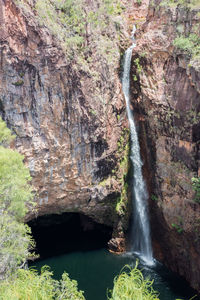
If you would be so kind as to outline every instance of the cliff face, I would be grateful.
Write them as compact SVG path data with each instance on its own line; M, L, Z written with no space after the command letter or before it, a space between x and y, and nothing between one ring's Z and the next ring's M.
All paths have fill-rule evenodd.
M126 8L125 16L130 26L128 29L118 16L112 24L102 31L112 43L114 52L106 48L101 56L98 52L98 41L101 49L107 44L97 35L97 41L93 39L92 30L88 24L86 40L87 56L79 58L75 52L69 60L68 50L61 42L38 17L37 11L33 9L35 1L30 1L23 7L10 0L0 0L0 113L16 136L15 147L23 154L31 172L33 185L36 193L37 211L28 213L27 220L33 219L37 216L67 212L78 212L88 216L97 222L113 227L113 237L118 238L110 244L112 249L123 250L124 232L127 228L130 211L126 181L128 172L129 136L125 106L119 78L120 44L124 45L133 24L137 24L137 46L133 51L131 83L132 102L140 131L140 140L144 166L144 173L151 194L150 207L153 243L155 256L173 270L184 276L194 288L200 289L200 205L194 201L194 193L191 182L191 178L200 174L199 162L200 158L199 150L200 128L199 118L200 106L200 74L199 63L184 52L174 47L173 42L178 35L188 35L198 29L199 15L197 10L176 6L168 7L160 5L160 1L152 1L144 0L141 5L133 1L122 1ZM86 1L89 10L99 1ZM119 43L120 35L124 36ZM23 3L27 1L17 1Z
M132 100L141 125L141 132L144 136L141 141L142 145L142 152L146 154L146 178L149 184L149 189L151 194L150 205L153 241L154 245L154 255L174 271L185 277L195 289L200 289L200 204L194 201L195 196L192 187L191 178L200 175L200 167L199 163L200 157L199 147L200 135L200 120L199 116L200 108L200 69L199 60L185 52L174 47L174 40L180 35L184 37L193 34L199 35L199 15L198 10L179 6L163 6L161 1L151 1L146 22L137 32L137 46L134 50L132 66Z
M128 151L129 135L126 129L128 127L123 99L120 89L120 82L117 74L119 65L115 63L120 57L120 50L118 44L113 44L116 50L112 61L109 66L104 56L97 56L95 46L90 54L93 64L89 65L89 70L83 63L67 60L63 48L59 47L59 42L45 26L40 26L35 11L17 7L14 1L8 0L4 1L0 0L0 54L0 106L1 114L16 135L15 147L24 155L26 164L29 166L38 204L36 214L32 212L27 216L28 221L38 215L67 212L79 212L91 217L96 221L113 227L119 237L127 226L128 217L127 202L127 195L124 196L124 202L117 206L124 184L123 178L128 169ZM111 35L116 33L111 28ZM122 168L119 166L124 163Z

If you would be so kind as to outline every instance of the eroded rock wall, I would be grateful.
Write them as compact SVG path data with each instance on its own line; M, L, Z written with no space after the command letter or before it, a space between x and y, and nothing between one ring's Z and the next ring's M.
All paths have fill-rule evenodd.
M130 206L127 201L127 189L125 185L128 169L128 144L129 138L127 117L118 74L120 51L119 46L112 63L108 65L102 56L96 56L96 48L90 51L93 58L92 70L87 70L78 63L69 63L64 52L55 36L51 34L47 27L40 25L35 11L24 11L16 6L15 2L10 0L0 0L0 111L3 118L16 135L15 147L24 155L26 163L30 169L36 194L37 212L30 212L26 219L33 219L37 215L42 215L66 212L79 212L92 218L97 222L113 227L115 240L111 242L111 249L123 248L123 231L127 228ZM144 0L141 5L135 1L122 1L127 9L125 15L129 25L123 34L127 38L134 22L138 25L137 36L137 46L134 50L132 64L132 102L140 134L141 149L144 162L144 172L151 196L150 207L154 252L155 256L173 270L184 276L194 288L200 289L200 205L194 202L194 194L191 183L191 178L199 174L199 147L200 129L199 118L200 106L199 85L200 73L198 64L191 63L190 59L183 51L177 51L173 45L177 32L188 33L199 23L198 11L175 7L160 6L160 1L152 1ZM115 31L110 36L114 41Z
M154 255L166 265L174 271L185 277L190 283L193 288L200 290L200 204L194 201L194 192L192 188L191 177L198 176L200 169L199 161L200 157L199 147L200 135L200 121L199 117L200 107L200 91L199 87L200 71L198 60L194 61L186 52L177 49L172 45L175 38L181 34L186 36L193 32L193 28L199 25L199 16L198 9L190 9L179 6L160 5L162 1L151 1L146 22L137 32L137 46L134 50L132 65L132 101L143 131L142 150L147 156L146 160L150 160L146 164L146 178L149 183L149 190L151 194L150 205L152 232L154 248Z
M128 152L124 150L129 141L129 135L126 130L128 126L124 104L118 72L119 65L113 64L107 65L104 57L96 57L96 49L91 55L95 63L92 70L87 72L79 65L67 61L64 51L59 45L58 39L49 32L48 28L39 24L35 10L25 11L18 8L13 0L0 1L0 67L0 107L1 115L16 135L15 147L23 154L31 172L33 186L36 193L37 212L30 212L27 217L28 221L38 215L67 212L80 212L91 217L98 222L114 227L118 238L128 223L128 211L125 206L120 213L116 209L116 204L123 188L123 177L128 168L121 172L119 165ZM113 61L119 61L120 51L119 46ZM120 221L122 216L127 215L124 221ZM97 76L94 81L91 72Z

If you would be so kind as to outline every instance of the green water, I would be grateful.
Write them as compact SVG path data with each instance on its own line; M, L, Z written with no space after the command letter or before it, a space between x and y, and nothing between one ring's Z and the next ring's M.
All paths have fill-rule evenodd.
M107 289L112 287L114 277L119 273L122 267L126 264L134 266L136 258L132 255L116 255L108 252L105 248L95 250L76 251L62 255L53 257L35 262L34 264L39 271L42 265L49 265L53 271L55 279L60 279L63 272L67 271L72 279L76 279L78 282L79 289L84 290L86 299L89 300L106 300L106 295ZM150 276L151 279L154 279L154 288L160 293L159 300L169 300L182 299L187 300L194 295L194 293L185 282L168 271L159 264L152 268L146 267L140 264L139 267L143 269L144 276Z

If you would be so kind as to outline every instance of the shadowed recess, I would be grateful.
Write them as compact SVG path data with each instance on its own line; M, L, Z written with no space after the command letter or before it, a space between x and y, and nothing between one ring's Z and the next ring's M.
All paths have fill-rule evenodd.
M107 247L107 243L111 238L112 232L112 228L106 226L95 222L90 218L78 213L64 213L60 215L53 214L40 217L29 222L28 224L31 228L33 237L36 242L36 253L40 254L40 259L71 252L78 251L85 251L98 249Z

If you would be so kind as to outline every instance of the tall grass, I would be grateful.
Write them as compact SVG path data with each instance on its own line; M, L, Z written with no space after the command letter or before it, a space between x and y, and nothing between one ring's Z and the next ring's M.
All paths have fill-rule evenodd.
M153 281L146 279L145 280L142 274L142 273L137 267L137 262L136 265L132 270L130 266L126 265L125 266L122 270L120 274L114 278L114 285L113 290L109 291L108 296L108 300L159 300L157 291L156 293L152 287Z

